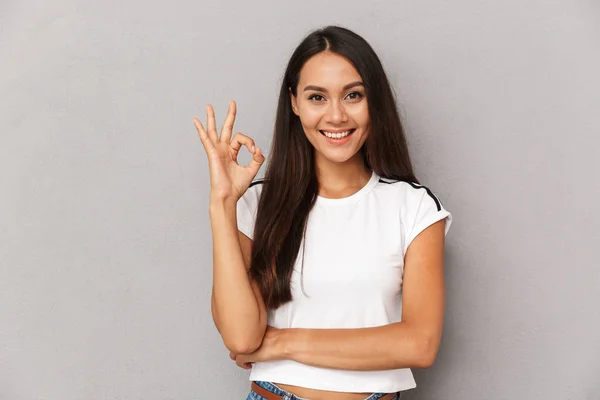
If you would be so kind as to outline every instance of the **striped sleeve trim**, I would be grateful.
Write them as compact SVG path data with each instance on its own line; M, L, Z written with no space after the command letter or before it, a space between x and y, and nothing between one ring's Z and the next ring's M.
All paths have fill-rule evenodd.
M428 187L418 184L412 182L404 181L412 187L416 189L422 189L426 190L427 194L433 199L436 205L438 211L441 211L442 207L441 202L433 193ZM395 181L389 182L379 178L379 182L382 183L389 184L393 184L402 181Z
M249 188L254 186L258 184L262 184L264 183L264 179L258 179L260 180L253 181L249 186Z

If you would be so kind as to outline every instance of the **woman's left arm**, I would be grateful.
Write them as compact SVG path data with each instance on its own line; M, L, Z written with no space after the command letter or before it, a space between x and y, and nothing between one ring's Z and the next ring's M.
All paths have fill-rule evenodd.
M402 292L402 321L379 327L351 329L283 329L268 328L261 347L252 354L240 355L230 355L240 367L252 362L287 359L313 366L349 370L381 370L403 368L426 368L432 365L437 354L442 333L445 296L443 267L444 261L445 221L441 220L433 224L419 234L411 243L406 251Z

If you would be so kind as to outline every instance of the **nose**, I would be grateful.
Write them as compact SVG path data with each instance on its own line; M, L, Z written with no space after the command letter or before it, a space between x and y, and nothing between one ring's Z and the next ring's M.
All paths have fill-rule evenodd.
M347 121L348 117L342 101L331 101L327 108L326 119L328 123L335 124L339 124Z

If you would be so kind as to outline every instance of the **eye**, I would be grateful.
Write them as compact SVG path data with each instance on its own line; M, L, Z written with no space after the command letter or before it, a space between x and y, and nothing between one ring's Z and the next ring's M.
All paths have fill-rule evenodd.
M319 102L324 100L324 97L318 94L314 94L308 97L310 98L307 99L317 102Z
M358 92L352 92L347 95L347 97L351 100L359 100L364 97L362 93Z

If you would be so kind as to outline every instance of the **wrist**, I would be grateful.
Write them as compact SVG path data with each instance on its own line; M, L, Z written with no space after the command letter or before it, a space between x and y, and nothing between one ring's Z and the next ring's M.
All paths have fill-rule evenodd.
M301 347L304 340L305 340L303 330L299 329L289 328L291 329L282 329L281 334L279 340L279 349L278 353L281 359L293 360L295 356L298 352Z
M219 214L223 212L228 212L236 209L237 203L237 199L233 198L222 198L211 195L209 206L209 212L211 215L215 214Z

